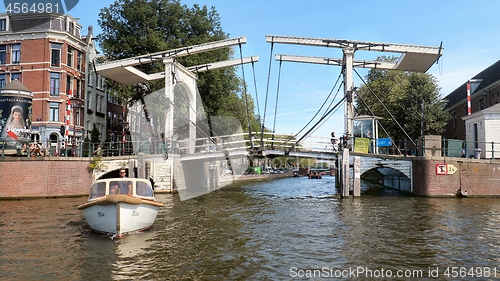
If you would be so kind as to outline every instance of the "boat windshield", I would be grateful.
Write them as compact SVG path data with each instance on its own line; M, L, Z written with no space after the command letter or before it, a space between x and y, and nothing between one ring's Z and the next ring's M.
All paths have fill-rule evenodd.
M109 193L110 195L121 194L132 194L132 181L128 181L122 180L124 181L111 181L109 184Z
M153 197L153 191L152 189L147 183L143 182L137 182L136 190L136 194L139 196L149 197Z
M104 182L98 182L93 184L90 190L89 199L97 198L105 196L106 190L106 183Z

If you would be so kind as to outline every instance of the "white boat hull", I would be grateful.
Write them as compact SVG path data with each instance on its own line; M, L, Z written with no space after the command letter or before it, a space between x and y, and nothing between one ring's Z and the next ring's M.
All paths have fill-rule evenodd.
M85 218L91 229L97 232L113 235L120 237L125 234L146 230L154 223L159 210L158 206L143 204L132 204L121 202L105 205L96 205L88 207L83 210Z
M84 204L78 206L78 209L83 211L86 220L90 228L94 231L107 234L118 238L125 234L146 230L153 224L158 214L159 208L164 205L155 199L153 189L149 180L135 178L131 179L127 178L110 178L95 181L90 189L88 201Z

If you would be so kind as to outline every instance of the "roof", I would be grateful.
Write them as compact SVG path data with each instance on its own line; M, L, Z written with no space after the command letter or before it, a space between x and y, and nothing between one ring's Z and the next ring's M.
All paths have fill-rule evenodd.
M2 91L7 90L20 91L31 92L28 88L21 83L18 79L16 79L7 84L1 89Z
M474 118L478 116L489 115L493 117L492 119L497 120L499 120L500 119L500 115L495 115L500 113L500 104L497 104L490 107L484 109L480 111L472 113L473 114L467 115L462 117L463 120L466 120Z
M471 95L475 93L480 92L486 89L491 85L497 82L500 82L500 60L499 60L493 64L479 73L469 79L469 80L476 79L482 79L478 86ZM467 98L467 85L468 81L466 81L456 89L445 97L448 102L445 108L449 108L461 103L461 102Z

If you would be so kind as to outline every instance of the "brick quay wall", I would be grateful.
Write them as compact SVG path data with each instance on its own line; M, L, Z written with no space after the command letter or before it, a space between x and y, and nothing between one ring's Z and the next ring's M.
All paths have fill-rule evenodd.
M86 196L92 183L92 175L87 172L87 167L90 162L90 158L15 158L7 159L0 160L0 199L68 197L73 196ZM432 197L453 197L460 193L469 197L495 197L500 196L500 160L493 160L445 157L414 157L413 162L413 192L415 196ZM447 172L443 173L443 167L447 167Z
M450 197L455 196L459 193L468 197L495 197L500 196L500 160L473 159L467 158L441 157L415 157L413 160L413 193L418 196L431 197Z
M0 199L27 198L42 198L78 196L88 195L88 191L92 183L92 175L87 172L87 167L90 163L90 159L84 158L60 158L56 157L50 158L36 158L22 157L24 158L3 159L0 163Z

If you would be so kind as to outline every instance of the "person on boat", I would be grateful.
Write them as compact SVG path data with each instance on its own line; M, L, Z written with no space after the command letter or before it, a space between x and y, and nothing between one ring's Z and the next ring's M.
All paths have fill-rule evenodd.
M131 194L132 192L131 182L125 181L113 181L110 186L110 190L109 194L111 195L124 194ZM120 178L127 178L125 169L120 169L119 172Z
M119 182L119 193L122 194L131 194L132 192L131 182ZM125 169L120 169L119 174L120 174L120 178L127 178Z
M315 173L317 172L311 172L309 175L309 179L317 179L318 177L319 176Z

